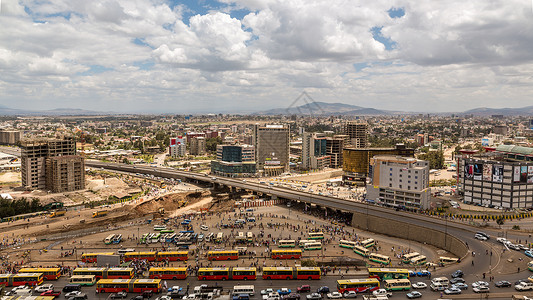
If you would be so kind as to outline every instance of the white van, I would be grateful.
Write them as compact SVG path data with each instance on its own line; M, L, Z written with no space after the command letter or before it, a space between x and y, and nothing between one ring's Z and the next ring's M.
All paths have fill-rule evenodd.
M254 294L254 286L252 285L243 285L241 286L234 286L233 293L234 295L243 294L247 294L251 296L255 295Z
M445 277L439 277L431 280L431 284L436 285L441 285L447 287L449 286L449 280Z
M210 228L206 225L201 225L200 228L202 230L206 231Z

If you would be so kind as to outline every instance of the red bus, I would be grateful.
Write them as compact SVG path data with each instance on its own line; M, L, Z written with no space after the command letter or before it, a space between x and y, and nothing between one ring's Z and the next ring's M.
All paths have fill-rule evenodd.
M238 260L239 256L238 255L238 251L236 250L230 250L228 251L209 251L208 254L208 260Z
M321 278L321 271L319 267L297 267L296 270L296 279L301 280L307 280L311 279L316 280L320 280Z
M293 249L295 250L272 250L271 257L273 259L300 259L302 255L302 250L298 249Z
M199 268L198 273L198 280L228 280L230 276L229 277L230 272L230 268Z
M262 278L265 279L275 279L288 280L293 279L293 268L291 267L264 267L263 269L263 273Z
M22 268L17 272L20 273L42 273L45 280L58 280L61 276L61 269L56 267L56 268L50 267L52 268L43 268L32 267L28 268Z
M154 293L160 293L162 290L161 279L102 279L97 282L96 293L109 293L126 292L141 293L145 291L151 291Z
M165 252L158 252L157 255L157 260L160 261L166 261L164 260L173 261L184 261L188 260L188 251L167 251Z
M124 254L124 261L140 260L155 261L156 261L157 256L157 252L128 252Z
M42 273L20 273L16 274L0 274L0 286L23 286L27 285L28 286L37 286L43 283L44 278Z
M177 268L170 268L172 267L165 268L153 267L149 269L149 278L152 279L178 280L179 280L188 278L187 277L187 268L183 267Z
M92 263L97 262L97 256L100 255L113 255L116 253L112 252L106 252L104 253L86 253L82 254L81 259L82 262L87 263Z
M232 269L231 276L232 274L231 279L236 280L256 280L256 268L254 267L233 267Z

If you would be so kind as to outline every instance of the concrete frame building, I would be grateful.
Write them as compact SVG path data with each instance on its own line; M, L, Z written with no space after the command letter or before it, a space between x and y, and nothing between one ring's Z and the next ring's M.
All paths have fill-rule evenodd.
M396 208L417 209L428 209L430 201L429 176L429 162L412 158L408 158L397 156L375 156L370 160L369 173L370 182L367 186L367 199L388 206Z
M22 134L20 131L14 131L0 130L0 144L3 145L15 145L21 140Z
M75 141L73 137L69 137L61 139L47 139L21 140L21 164L22 186L31 189L49 190L55 192L60 192L71 191L85 188L85 177L84 158L76 155Z
M204 137L193 137L195 138L191 138L190 142L189 153L192 155L202 155L206 153L206 138Z
M348 121L344 126L344 131L345 135L348 135L349 139L350 146L353 148L366 148L368 145L368 124L364 122L356 121Z
M312 133L304 132L302 142L302 163L301 167L306 170L321 169L329 167L330 163L330 158L327 154L327 140L324 134L318 133Z
M326 153L330 158L330 168L342 168L343 164L343 152L345 141L344 135L334 135L336 136L326 138Z
M289 125L272 125L260 126L256 124L253 129L253 140L256 151L255 153L257 168L262 175L267 176L277 176L290 170L290 162L289 157L290 153L289 149L290 143L290 129Z

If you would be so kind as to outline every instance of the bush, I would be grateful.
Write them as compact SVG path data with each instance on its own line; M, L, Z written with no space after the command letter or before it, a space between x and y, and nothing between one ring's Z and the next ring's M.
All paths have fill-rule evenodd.
M512 229L515 230L520 230L520 226L518 225L513 225Z
M304 267L317 267L318 265L316 261L311 259L306 259L308 260L302 260L301 262L301 266Z

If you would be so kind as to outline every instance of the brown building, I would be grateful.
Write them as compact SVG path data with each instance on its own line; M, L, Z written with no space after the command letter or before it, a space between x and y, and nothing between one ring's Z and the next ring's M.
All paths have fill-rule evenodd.
M7 131L1 130L0 133L0 144L3 145L16 145L21 139L22 135L20 131Z
M22 186L28 189L50 190L56 192L70 191L72 187L76 187L82 190L85 186L84 171L84 161L82 157L76 156L75 140L71 137L61 139L43 139L21 140L21 168ZM67 172L66 175L62 175L63 171ZM61 181L56 180L61 177ZM51 176L56 178L47 178ZM64 157L66 159L58 159ZM62 181L67 180L67 183Z
M343 165L343 152L345 141L344 135L337 135L333 137L326 137L326 154L330 156L330 168L341 168Z
M47 158L46 163L46 188L54 193L65 192L80 190L85 188L85 177L84 175L85 171L84 158L76 155L69 155L65 156L59 156Z
M345 124L344 131L345 135L348 135L349 139L349 143L351 147L356 148L366 148L368 144L368 124L363 122L355 121L349 121Z
M344 170L343 180L346 184L364 186L369 172L370 159L378 155L398 156L407 157L414 157L415 150L411 148L406 148L404 144L397 144L395 148L345 148L343 151L343 172Z

